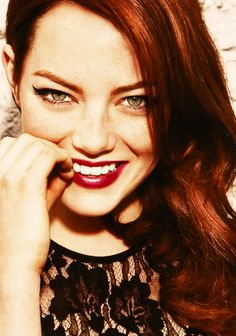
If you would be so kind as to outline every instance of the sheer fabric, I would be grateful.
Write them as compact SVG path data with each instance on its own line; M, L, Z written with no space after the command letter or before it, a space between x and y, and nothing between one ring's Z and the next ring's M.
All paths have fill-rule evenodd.
M148 260L148 246L137 246L117 255L105 257L93 257L80 254L69 250L51 241L50 253L41 279L41 315L43 336L69 336L122 335L135 336L139 335L154 336L204 336L192 328L182 328L176 324L168 313L162 311L159 300L160 287L159 280L159 274L150 267Z

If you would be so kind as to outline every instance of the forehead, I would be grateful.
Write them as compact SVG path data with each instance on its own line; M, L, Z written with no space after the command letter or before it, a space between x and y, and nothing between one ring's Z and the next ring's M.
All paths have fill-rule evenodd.
M115 66L127 65L134 70L138 71L137 61L131 45L119 31L109 22L91 11L87 10L76 4L71 3L69 4L61 3L48 12L38 20L35 33L33 45L27 57L29 61L32 57L34 62L39 67L44 67L49 68L54 65L62 69L74 65L79 66L83 63L89 64L93 62L97 59L101 66L112 63Z
M120 35L110 22L106 20L94 13L74 3L66 3L62 2L57 5L50 10L39 19L37 26L37 32L41 34L45 33L50 34L50 32L57 32L54 37L55 40L58 40L62 34L67 36L71 38L77 37L77 39L83 42L90 38L94 38L94 33L96 36L96 43L100 43L111 41L116 38Z

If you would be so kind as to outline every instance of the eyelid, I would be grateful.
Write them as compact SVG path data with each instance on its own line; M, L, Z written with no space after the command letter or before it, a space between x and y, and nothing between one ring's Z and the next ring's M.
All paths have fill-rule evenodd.
M131 96L126 96L124 99L123 97L123 101L127 100L126 101L131 98L141 98L144 103L147 103L148 98L146 97L148 96L142 95L129 95Z
M68 96L70 96L70 94L62 90L55 89L49 88L37 88L33 86L33 88L35 92L40 94L55 93L59 93L64 94Z
M141 98L142 100L142 105L136 105L138 106L133 105L133 106L127 103L128 104L123 104L123 106L126 106L131 109L137 109L135 110L140 109L140 110L142 109L146 109L148 104L148 97L143 94L138 94L134 95L130 95L123 98L122 98L121 102L129 101L127 100L135 97L136 98Z
M56 89L48 88L37 88L33 86L34 91L36 95L40 96L42 100L48 103L56 105L62 105L71 104L71 103L76 101L71 95L64 91ZM70 98L70 101L57 101L52 99L48 99L46 96L50 94L52 95L56 93L59 94L63 94Z

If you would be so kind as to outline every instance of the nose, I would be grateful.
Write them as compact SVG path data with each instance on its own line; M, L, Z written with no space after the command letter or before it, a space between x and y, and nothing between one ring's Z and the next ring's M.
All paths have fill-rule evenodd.
M75 149L83 153L87 156L96 156L112 151L115 145L116 137L112 129L111 124L106 114L107 113L101 113L97 108L93 108L84 110L75 127L72 136L72 144Z

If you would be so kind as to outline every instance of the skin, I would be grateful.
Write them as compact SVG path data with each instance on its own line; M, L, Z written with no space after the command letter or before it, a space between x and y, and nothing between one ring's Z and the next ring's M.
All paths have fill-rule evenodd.
M137 218L140 212L140 205L132 193L137 187L150 173L154 167L155 162L144 102L135 108L128 104L127 97L146 95L144 87L131 90L124 88L142 81L138 67L131 47L122 36L110 23L99 17L74 5L60 5L42 18L40 22L33 48L26 59L21 82L13 86L16 100L22 111L23 131L34 136L47 140L67 150L72 158L84 159L96 162L101 161L126 160L128 164L117 181L110 186L100 189L88 189L72 183L68 184L56 208L52 210L51 221L51 227L52 237L61 243L71 246L71 241L75 237L77 242L80 227L84 234L89 221L90 228L89 233L91 237L91 224L95 229L95 235L102 232L106 235L103 230L98 230L97 223L101 222L100 217L114 210L119 213L119 217L125 222ZM53 99L51 92L43 96L36 95L34 88L59 90L66 94L61 104L50 104ZM48 78L48 73L58 76L66 82L62 84L55 83L55 79ZM105 251L92 252L107 254L107 246ZM88 246L87 238L84 246ZM63 25L60 23L63 15ZM122 92L117 91L123 88Z
M2 328L1 335L41 335L38 304L40 274L47 258L50 237L59 243L76 251L93 255L106 255L118 253L128 248L126 243L112 234L101 217L106 214L112 212L124 223L137 218L140 213L140 202L134 192L155 167L155 158L147 118L144 96L145 90L135 56L131 47L121 34L107 21L92 13L72 4L60 4L42 17L39 23L33 47L25 59L21 80L18 84L13 82L14 54L10 45L6 46L3 53L3 60L7 75L16 101L21 110L23 133L18 139L6 138L0 142L0 205L1 219L0 226L1 248L0 271L4 269L4 279L0 279L5 285L0 288L0 297L6 302L1 319ZM73 174L71 158L83 159L94 162L124 160L128 163L116 182L106 188L96 189L87 189L72 182ZM30 323L17 323L12 316L17 315L23 322L26 316L30 316ZM137 107L133 103L133 96L142 96ZM46 93L40 95L38 90L49 89L55 91ZM133 88L127 87L138 83L139 87ZM8 329L8 324L12 324L11 333ZM8 266L3 262L8 258Z

